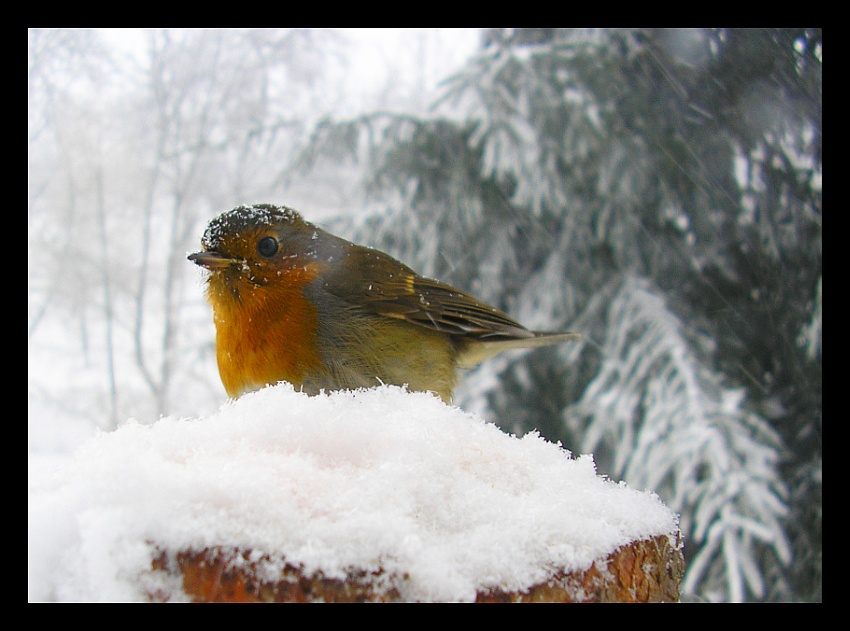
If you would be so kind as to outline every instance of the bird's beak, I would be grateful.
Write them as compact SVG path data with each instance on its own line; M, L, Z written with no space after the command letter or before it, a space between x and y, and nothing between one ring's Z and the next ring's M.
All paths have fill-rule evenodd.
M226 256L217 252L211 251L204 251L190 254L187 258L198 265L212 271L223 269L241 262L241 261Z

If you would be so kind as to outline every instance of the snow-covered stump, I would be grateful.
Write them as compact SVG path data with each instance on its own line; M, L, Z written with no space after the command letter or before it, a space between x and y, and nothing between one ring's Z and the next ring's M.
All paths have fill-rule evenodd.
M574 457L533 433L520 438L508 435L479 417L442 404L435 396L389 388L307 397L283 385L245 396L204 419L162 419L150 425L131 423L88 442L63 469L31 475L29 495L29 600L289 601L476 601L480 602L677 601L683 563L676 516L651 492L631 489L597 475L591 456Z
M350 572L343 578L326 578L321 571L309 575L300 567L284 563L253 552L219 548L208 548L201 551L185 551L174 554L162 553L154 562L155 569L180 578L184 594L196 602L242 603L261 602L403 602L407 578L403 576L387 576L379 572ZM628 544L582 571L557 572L548 580L525 589L507 592L497 587L476 592L474 601L481 603L535 602L561 603L574 602L677 602L684 566L679 542L665 535ZM173 595L167 591L150 593L152 600L167 600Z

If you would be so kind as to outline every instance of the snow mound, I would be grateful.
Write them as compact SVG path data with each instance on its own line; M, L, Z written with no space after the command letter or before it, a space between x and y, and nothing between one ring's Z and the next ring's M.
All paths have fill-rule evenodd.
M569 452L534 433L518 438L431 395L390 387L309 397L282 383L227 403L217 413L198 419L163 418L149 425L130 422L113 432L100 434L82 446L62 468L31 472L29 488L29 600L92 601L144 600L153 589L178 590L178 586L151 585L158 573L149 571L157 547L174 551L221 545L261 551L331 577L344 577L347 569L357 568L409 575L403 596L408 600L461 601L474 599L476 591L493 587L518 591L546 580L554 570L582 570L631 541L677 532L677 517L650 492L639 492L596 475L592 456L571 457Z

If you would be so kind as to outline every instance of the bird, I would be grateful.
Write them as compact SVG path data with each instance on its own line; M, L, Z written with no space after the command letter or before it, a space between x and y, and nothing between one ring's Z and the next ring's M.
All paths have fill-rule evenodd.
M201 239L202 250L188 255L188 259L207 270L206 297L211 306L216 332L216 355L220 378L229 397L233 398L283 381L308 394L373 387L385 384L405 387L410 391L432 392L449 404L461 370L470 368L501 351L550 345L580 338L578 333L531 331L499 310L448 284L421 276L406 265L378 249L352 243L305 220L297 210L272 204L241 205L210 220Z

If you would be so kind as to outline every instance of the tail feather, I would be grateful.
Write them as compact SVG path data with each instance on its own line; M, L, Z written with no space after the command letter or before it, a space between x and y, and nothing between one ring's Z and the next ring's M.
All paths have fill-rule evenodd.
M460 368L471 368L488 358L501 352L509 350L535 348L557 344L582 338L581 334L566 332L562 333L548 332L533 332L531 337L513 337L507 338L495 336L477 338L466 345L459 354L457 362Z

